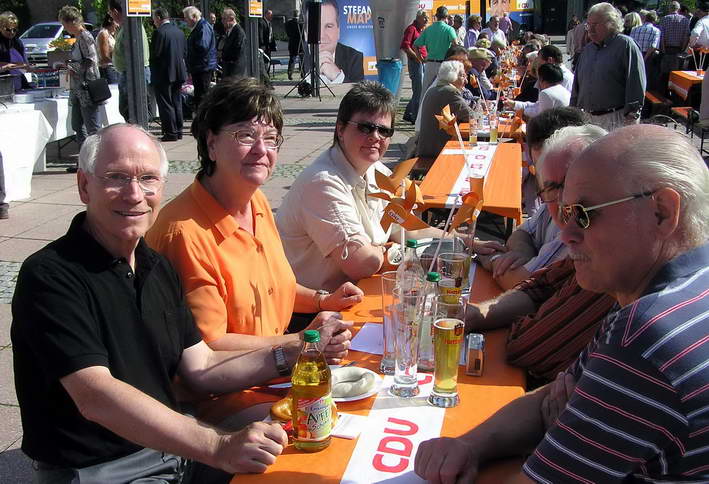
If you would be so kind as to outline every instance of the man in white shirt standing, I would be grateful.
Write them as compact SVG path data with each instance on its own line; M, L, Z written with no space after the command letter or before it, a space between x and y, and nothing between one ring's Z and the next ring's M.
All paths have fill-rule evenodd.
M542 64L538 69L538 82L540 89L539 97L537 102L522 102L510 100L505 102L505 107L516 110L523 109L525 118L531 118L548 109L568 106L570 99L570 92L562 85L563 77L561 70L557 65L551 64Z
M497 16L492 16L488 22L488 26L482 30L482 33L487 33L488 37L491 42L496 39L497 39L507 44L507 38L504 32L499 29L499 20Z

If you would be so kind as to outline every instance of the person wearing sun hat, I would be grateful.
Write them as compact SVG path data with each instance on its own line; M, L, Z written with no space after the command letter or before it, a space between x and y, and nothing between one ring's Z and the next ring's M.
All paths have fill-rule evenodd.
M482 94L485 99L490 100L495 98L495 93L492 84L484 71L491 65L494 55L491 51L486 48L477 47L468 50L468 58L473 67L469 72L477 81L479 88L475 86L471 86L471 90L474 95Z

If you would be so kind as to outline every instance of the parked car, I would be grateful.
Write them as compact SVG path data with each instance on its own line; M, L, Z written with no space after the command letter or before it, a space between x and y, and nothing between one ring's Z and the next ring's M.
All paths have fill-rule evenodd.
M47 52L54 50L54 48L49 46L51 42L57 39L64 38L73 43L73 38L68 32L64 30L60 22L45 22L33 25L19 37L25 48L25 53L27 58L30 63L47 63ZM93 25L86 23L85 26L88 31L93 31Z

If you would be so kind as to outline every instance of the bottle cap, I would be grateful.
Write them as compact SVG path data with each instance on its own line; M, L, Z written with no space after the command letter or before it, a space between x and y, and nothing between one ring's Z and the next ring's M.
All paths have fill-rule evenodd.
M407 248L416 248L418 245L418 241L414 239L407 239L405 244Z
M310 343L319 342L320 340L320 333L316 330L307 330L305 331L304 332L304 340L306 343Z
M438 282L441 278L440 274L437 272L428 272L427 275L427 281L432 282Z

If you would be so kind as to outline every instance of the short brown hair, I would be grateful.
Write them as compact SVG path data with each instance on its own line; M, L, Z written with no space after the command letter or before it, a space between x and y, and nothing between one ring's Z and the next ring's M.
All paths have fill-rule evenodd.
M200 168L197 177L210 176L214 173L216 161L210 158L207 142L208 132L217 133L226 125L250 120L254 118L260 121L271 123L281 135L283 124L283 116L281 104L273 92L257 80L253 78L234 78L225 79L209 90L200 103L192 124L191 131L198 144L198 156L200 163Z
M337 120L337 124L346 124L357 113L362 112L370 114L377 114L381 113L391 115L391 126L393 129L396 109L394 102L394 97L390 91L381 83L374 81L361 81L353 86L343 98L338 109ZM334 144L339 144L339 141L336 128L334 135Z
M73 24L79 24L83 25L83 17L79 9L73 6L66 5L61 8L58 14L58 20L61 22Z

